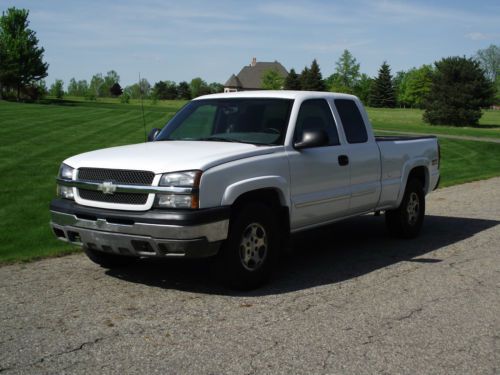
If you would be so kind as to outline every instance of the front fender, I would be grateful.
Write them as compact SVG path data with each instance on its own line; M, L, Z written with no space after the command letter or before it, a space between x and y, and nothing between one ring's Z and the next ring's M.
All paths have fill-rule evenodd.
M221 203L222 206L232 205L238 197L245 193L261 189L271 189L276 190L279 194L281 205L290 207L290 202L289 185L285 178L278 176L260 176L262 177L249 178L232 184L227 187L224 192Z

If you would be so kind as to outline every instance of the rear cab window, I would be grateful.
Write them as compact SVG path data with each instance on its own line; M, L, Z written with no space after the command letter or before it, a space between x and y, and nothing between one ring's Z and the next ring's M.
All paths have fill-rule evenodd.
M349 99L335 99L334 102L338 112L346 138L348 143L364 143L368 141L368 135L364 121L358 107L354 101Z

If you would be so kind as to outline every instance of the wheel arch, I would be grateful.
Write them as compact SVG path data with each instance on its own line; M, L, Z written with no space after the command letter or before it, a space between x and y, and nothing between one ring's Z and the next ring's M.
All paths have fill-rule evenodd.
M404 168L404 172L398 197L397 205L399 206L403 198L406 187L409 181L414 178L420 181L424 190L424 194L427 194L429 190L430 178L430 174L428 166L427 161L422 159L423 160L417 160L410 164L406 164Z

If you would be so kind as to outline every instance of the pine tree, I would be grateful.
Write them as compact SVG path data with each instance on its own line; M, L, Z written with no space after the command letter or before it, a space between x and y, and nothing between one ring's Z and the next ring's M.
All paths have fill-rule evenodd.
M391 108L395 107L396 102L395 97L395 92L393 84L390 70L390 66L384 61L379 70L378 77L374 81L372 87L370 98L370 104L375 107L384 107Z
M34 31L28 28L29 24L28 17L30 11L23 9L17 9L13 7L2 13L0 20L0 85L12 89L16 90L18 101L20 98L21 89L42 79L47 76L48 64L43 62L44 48L38 47L38 40Z
M325 91L325 86L319 66L315 58L312 63L310 68L305 67L300 77L301 85L302 90L309 91Z
M284 89L287 90L301 90L301 84L300 77L292 67L284 83Z
M338 79L337 85L345 87L352 91L360 78L360 65L357 61L355 57L346 49L336 63L336 71Z
M436 69L433 75L430 90L424 102L425 111L423 119L431 124L444 124L458 126L476 126L481 116L481 108L487 107L493 103L494 95L495 90L491 81L486 78L484 70L480 68L480 63L473 59L469 59L464 57L449 57L435 63Z

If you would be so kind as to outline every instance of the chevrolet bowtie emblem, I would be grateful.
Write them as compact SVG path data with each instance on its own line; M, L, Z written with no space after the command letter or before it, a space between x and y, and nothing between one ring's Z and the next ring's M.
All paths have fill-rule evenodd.
M116 190L116 185L114 185L112 181L105 181L101 184L99 184L98 189L100 192L101 190L103 194L113 195Z

